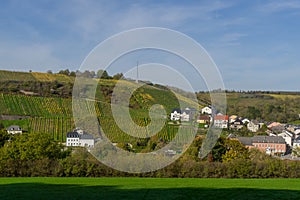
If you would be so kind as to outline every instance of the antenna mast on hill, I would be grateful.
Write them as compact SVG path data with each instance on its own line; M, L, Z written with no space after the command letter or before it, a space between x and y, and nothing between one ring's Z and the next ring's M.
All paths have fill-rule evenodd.
M138 67L139 63L137 60L137 66L136 70L137 68L136 73L137 71L136 78L136 83L138 83L139 75Z

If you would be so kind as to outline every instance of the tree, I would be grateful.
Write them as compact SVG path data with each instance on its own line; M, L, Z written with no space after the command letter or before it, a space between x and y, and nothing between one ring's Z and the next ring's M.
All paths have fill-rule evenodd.
M227 162L238 159L242 159L245 160L249 158L249 153L247 148L238 141L236 140L226 139L224 143L224 145L226 150L225 154L222 155L222 162Z
M248 117L251 119L256 119L260 117L261 117L261 113L259 109L256 109L256 108L252 106L248 106Z
M57 73L60 74L61 74L69 76L70 74L70 73L69 69L65 69L67 70L61 70Z
M110 79L113 77L109 76L109 75L107 71L105 70L104 70L101 69L97 71L97 77L99 78L106 79Z
M15 135L10 142L7 143L2 149L0 156L4 159L28 160L34 160L46 158L53 159L58 159L66 157L70 152L63 150L63 146L54 141L52 137L47 134L33 133L30 134L24 133L21 135Z
M8 139L9 141L10 135L6 132L8 131L2 130L0 130L0 147L2 147L7 141Z
M293 149L292 154L292 155L296 157L300 157L300 146L298 146L298 147Z
M70 72L70 76L75 77L76 76L76 72L72 71Z
M115 80L119 80L123 77L123 73L118 73L114 75L113 78Z
M52 70L47 70L48 75L49 74L53 74Z
M86 69L83 73L82 72L80 76L83 77L88 78L92 78L91 72L87 70Z

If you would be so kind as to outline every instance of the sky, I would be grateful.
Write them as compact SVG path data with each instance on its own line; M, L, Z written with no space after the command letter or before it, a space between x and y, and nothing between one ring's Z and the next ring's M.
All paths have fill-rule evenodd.
M101 42L115 34L134 28L147 27L162 27L178 31L192 38L203 46L218 67L224 82L226 89L243 90L273 90L298 91L300 84L300 66L298 58L300 57L300 1L294 0L283 0L265 1L261 0L245 1L236 0L220 1L209 0L202 1L115 1L67 0L63 1L37 0L20 1L14 0L8 1L2 0L0 4L0 69L20 71L38 71L45 72L49 70L56 72L63 69L77 70L88 54ZM123 72L115 67L111 69L110 73ZM191 76L192 82L197 85L198 78ZM202 89L203 81L199 81L198 90ZM154 53L151 62L155 58ZM150 56L145 53L144 57ZM136 63L135 58L131 61ZM182 71L189 71L187 68Z

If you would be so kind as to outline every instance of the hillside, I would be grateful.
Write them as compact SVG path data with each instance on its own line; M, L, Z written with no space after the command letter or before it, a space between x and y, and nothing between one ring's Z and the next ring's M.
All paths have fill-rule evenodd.
M27 82L31 81L48 82L52 82L56 81L61 82L72 82L74 81L74 77L67 76L62 74L54 74L35 72L20 72L8 71L0 70L0 78L1 82L8 81L20 81Z
M1 123L6 127L13 124L20 125L26 132L35 132L51 134L55 140L64 142L66 133L75 128L72 112L72 89L74 78L59 74L53 74L17 72L0 71L0 77L4 77L0 81L0 107ZM191 100L179 94L175 94L165 87L160 85L146 84L134 92L130 99L130 113L135 123L141 126L145 126L150 123L148 112L151 106L156 104L163 105L168 114L175 108L179 107L179 101L186 107L198 108L197 102ZM84 108L81 108L91 115L94 107L96 114L103 130L112 141L116 142L121 141L135 143L136 139L123 132L115 123L110 109L112 93L117 81L115 80L97 79L98 83L98 87L94 100L87 99L83 101ZM170 127L166 124L153 140L158 140L160 137L167 141L174 137L177 127ZM135 82L124 80L119 80L118 83L122 92L126 92Z
M58 141L65 141L65 134L75 128L72 113L72 90L74 81L74 77L58 74L0 71L0 107L1 123L6 127L13 124L21 125L24 130L30 132L50 133ZM252 119L262 119L266 121L274 121L294 123L298 123L300 111L300 94L296 92L260 92L227 92L227 113L230 115L236 115ZM164 86L152 84L145 84L133 93L130 99L130 114L133 119L138 125L145 126L150 123L148 112L149 108L155 104L163 105L169 115L173 108L179 107L177 98L184 106L198 108L199 104L189 98L185 97L191 95L180 90L176 90L176 95ZM104 132L111 133L109 136L114 142L119 140L131 142L136 139L130 137L117 127L113 120L110 108L111 99L116 82L121 85L120 90L125 93L134 83L134 81L105 79L97 79L98 83L98 87L94 101L86 101L83 108L88 112L95 108L96 113ZM169 127L166 125L156 139L163 138L170 141L176 131L176 127ZM210 105L210 97L208 92L198 92L197 96L200 107L206 105Z
M297 122L299 118L300 110L300 92L275 92L258 91L254 92L226 92L227 100L227 113L230 115L236 115L247 118L252 119L261 119L265 121L276 121L286 123L292 123ZM197 97L199 101L206 102L208 105L210 101L209 93L205 93L197 93Z

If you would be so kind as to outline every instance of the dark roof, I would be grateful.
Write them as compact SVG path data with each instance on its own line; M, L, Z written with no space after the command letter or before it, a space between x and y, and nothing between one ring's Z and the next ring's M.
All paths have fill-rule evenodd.
M206 115L201 115L199 118L199 120L210 120L210 117Z
M293 142L298 142L296 143L300 142L300 136L299 136L293 140L295 141Z
M189 110L194 112L197 111L195 108L192 108L188 107L184 110Z
M254 124L255 125L259 125L260 122L257 120L251 120L250 122Z
M80 139L94 139L93 136L94 135L88 134L82 134L81 136L80 134Z
M238 140L244 145L248 146L252 146L252 137L237 137Z
M253 137L237 137L238 140L243 144L249 146L253 146L253 143L274 143L285 144L285 139L280 136L255 136Z
M93 136L94 135L83 133L85 134L80 134L76 132L68 132L67 134L67 138L73 138L88 139L94 139Z
M231 123L231 124L235 124L240 123L238 124L243 125L244 124L241 119L236 119L236 120Z
M178 108L176 108L172 110L172 112L173 114L176 110L177 113L181 113L181 110Z
M67 134L67 138L79 138L80 137L78 133L76 132L68 132Z
M255 143L285 143L285 141L283 137L279 136L255 136L252 138L252 142Z
M8 127L7 130L9 131L18 130L18 131L22 130L20 126L16 125L12 125Z

